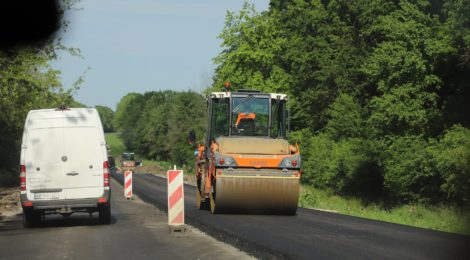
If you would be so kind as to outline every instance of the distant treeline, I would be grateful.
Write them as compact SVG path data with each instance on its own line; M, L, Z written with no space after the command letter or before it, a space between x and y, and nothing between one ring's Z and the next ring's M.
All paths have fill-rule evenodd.
M238 13L228 13L224 30L220 35L224 50L214 59L217 64L213 90L220 89L224 81L231 81L234 88L252 88L270 92L284 92L290 94L292 111L292 126L291 141L300 142L303 161L303 182L338 194L356 196L371 200L433 204L438 203L470 205L470 0L436 1L404 1L366 0L351 1L297 0L272 0L268 11L257 13L249 3Z
M188 144L188 135L191 130L195 131L198 138L202 139L205 127L206 117L206 102L203 96L194 92L179 92L166 90L166 91L149 92L142 94L130 93L122 98L117 107L113 120L115 129L120 135L128 149L150 159L161 161L169 161L180 165L184 164L193 163L194 158L193 149L193 145Z

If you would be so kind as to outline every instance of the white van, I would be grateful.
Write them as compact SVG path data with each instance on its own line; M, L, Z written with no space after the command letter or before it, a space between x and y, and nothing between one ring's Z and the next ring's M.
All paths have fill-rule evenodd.
M23 222L26 227L32 227L40 221L42 216L50 214L61 214L68 217L75 212L85 212L92 213L98 211L100 223L109 224L111 219L110 198L110 177L106 145L102 125L97 110L93 108L69 108L61 107L57 109L32 110L28 113L25 124L22 141L20 164L21 201L23 210Z

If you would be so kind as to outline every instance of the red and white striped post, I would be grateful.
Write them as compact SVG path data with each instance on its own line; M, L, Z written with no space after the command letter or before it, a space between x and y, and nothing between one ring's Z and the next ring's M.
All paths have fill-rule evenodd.
M185 225L184 218L184 193L183 170L176 170L176 165L173 170L168 170L167 173L168 199L168 221L170 229L170 233L177 231L181 232L186 230Z
M132 171L128 170L127 169L124 173L124 194L125 198L130 199L132 199L133 194L132 187Z

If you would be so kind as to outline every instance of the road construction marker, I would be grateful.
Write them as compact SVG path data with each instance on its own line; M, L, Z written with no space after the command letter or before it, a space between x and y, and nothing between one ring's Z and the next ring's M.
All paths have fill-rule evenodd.
M128 170L127 169L124 173L124 194L125 198L130 199L132 199L133 194L132 187L132 171Z
M183 232L186 230L184 220L184 193L183 170L176 170L176 165L173 170L168 170L167 173L168 200L168 221L170 229L170 233L175 232Z

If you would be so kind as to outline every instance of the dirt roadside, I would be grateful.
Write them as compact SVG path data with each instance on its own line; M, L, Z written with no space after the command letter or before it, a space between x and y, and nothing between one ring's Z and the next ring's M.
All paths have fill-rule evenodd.
M20 187L14 187L10 188L0 188L0 221L7 217L13 216L21 213L22 211L20 203L19 188Z

